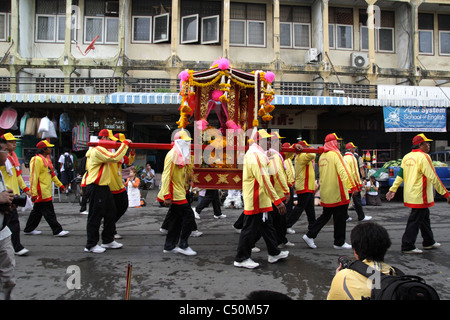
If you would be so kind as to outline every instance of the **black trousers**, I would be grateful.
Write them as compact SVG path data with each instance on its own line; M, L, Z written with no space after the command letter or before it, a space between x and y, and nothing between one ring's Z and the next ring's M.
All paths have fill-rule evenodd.
M407 251L412 250L416 248L415 243L418 235L419 229L423 239L423 246L430 246L435 243L434 236L431 227L430 217L430 213L429 208L412 208L410 215L408 219L405 231L402 237L401 251Z
M12 209L8 214L9 216L9 220L7 224L7 225L11 231L11 239L13 247L15 252L19 252L20 250L24 249L24 247L21 243L20 236L20 226L19 217L17 209Z
M206 190L205 195L200 202L196 207L196 211L199 215L203 209L207 207L211 202L213 206L214 215L219 217L222 213L221 212L221 205L219 191L217 190Z
M52 200L45 202L38 202L34 203L32 211L31 211L25 227L23 232L30 232L36 229L40 222L43 216L46 221L52 230L54 236L64 230L57 220Z
M323 207L323 212L321 216L311 225L306 235L310 238L316 238L321 229L327 224L329 220L333 217L334 229L334 245L338 246L342 246L345 242L346 226L347 212L348 208L348 204L335 207Z
M269 255L278 255L281 251L278 249L277 244L276 232L273 226L272 218L270 214L268 214L268 218L264 223L262 219L264 213L260 213L252 215L244 215L243 227L241 231L235 261L241 262L251 257L251 251L255 244L259 236L262 236L266 244Z
M310 226L314 223L316 219L315 215L314 198L314 193L302 193L297 195L297 204L292 210L290 214L288 214L286 222L287 228L291 228L299 219L304 211L306 212L308 222L308 226Z
M351 192L349 195L350 199L353 199L354 207L358 217L359 222L365 218L365 215L362 206L361 192L357 192L356 195L353 196ZM348 219L348 215L347 213L347 217Z
M125 190L122 192L113 194L114 201L116 208L116 216L115 223L117 223L127 210L129 205L127 191ZM114 234L118 233L117 232L116 229L116 225L114 225Z
M87 219L87 239L86 248L89 249L97 245L100 238L99 231L102 219L104 220L104 227L101 235L103 243L110 243L114 240L114 236L116 216L116 208L113 196L108 186L99 186L95 184L89 184L86 189L89 200L89 211Z
M178 242L178 247L184 249L188 247L188 239L190 235L193 230L195 224L194 213L189 203L184 204L173 204L171 205L164 221L163 225L167 227L168 232L166 238L164 246L164 250L171 250L175 248Z
M86 210L87 208L87 204L89 200L87 194L87 192L86 187L81 187L81 195L80 212L82 212Z

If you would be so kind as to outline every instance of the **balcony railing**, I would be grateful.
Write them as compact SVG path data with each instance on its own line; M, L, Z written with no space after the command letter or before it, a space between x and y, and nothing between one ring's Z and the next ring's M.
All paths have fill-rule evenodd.
M177 92L179 87L178 82L170 79L154 78L128 78L108 77L86 78L70 78L69 84L70 88L70 94L93 94L104 95L119 92ZM273 83L276 94L283 95L306 96L330 96L360 98L376 98L377 92L377 85L372 85L350 84L326 83L304 82L292 82L283 81ZM0 77L0 93L7 93L11 92L12 85L16 85L16 91L20 93L47 93L64 94L65 83L64 78L58 77Z

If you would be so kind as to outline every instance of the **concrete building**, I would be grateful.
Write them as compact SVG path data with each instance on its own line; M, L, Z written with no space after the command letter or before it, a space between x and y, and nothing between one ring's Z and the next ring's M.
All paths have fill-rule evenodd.
M84 121L93 133L106 126L116 131L124 132L136 142L167 142L178 118L178 73L186 68L197 70L207 69L218 56L228 58L234 68L246 71L269 70L275 73L276 109L273 120L265 126L278 129L292 143L300 136L312 143L321 144L326 133L334 132L364 149L389 150L385 157L397 158L408 150L413 132L385 132L383 106L405 107L446 108L450 105L450 0L283 0L236 1L164 0L6 0L0 2L0 99L2 109L12 106L18 113L18 120L27 112L33 117L48 117L57 120L64 111L70 116L71 127ZM447 131L428 133L443 148L449 144ZM137 160L142 163L149 160L159 163L161 153L148 151ZM60 147L71 143L72 131L60 133L57 142ZM32 148L37 137L26 135L23 140L23 148Z

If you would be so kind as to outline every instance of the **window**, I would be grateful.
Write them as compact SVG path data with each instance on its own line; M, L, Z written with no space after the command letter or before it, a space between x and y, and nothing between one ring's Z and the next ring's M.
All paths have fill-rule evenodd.
M8 41L9 36L10 36L11 8L11 1L5 0L0 0L0 41Z
M428 54L433 55L434 53L433 47L434 47L433 35L434 25L434 15L432 14L418 13L418 21L419 43L419 53L424 54Z
M118 17L119 11L118 1L92 0L85 0L84 38L84 43L90 43L98 36L96 43L99 44L118 44L119 21Z
M353 48L353 8L329 7L329 47L337 49L352 50Z
M166 42L170 41L169 36L170 8L172 4L172 0L132 0L132 43L155 43Z
M380 17L381 21L379 23L375 22L375 24L378 24L378 27L375 26L375 30L374 34L375 38L375 50L379 52L394 52L394 29L395 21L394 12L386 11L381 11ZM367 13L365 9L361 9L359 13L360 31L360 51L367 51L369 46L369 42L368 38L369 32L367 25L367 21L368 17Z
M291 48L308 49L311 45L310 28L311 30L311 11L309 7L291 6L280 6L280 46L283 48Z
M199 25L198 23L199 17L198 13L193 15L187 16L182 17L181 26L182 31L181 36L181 43L189 43L198 42L198 29Z
M219 15L215 15L217 16L206 17L202 18L202 37L201 42L202 44L217 43L219 42Z
M220 24L221 1L201 1L183 0L181 10L181 44L195 43L210 44L216 44L220 42L219 34Z
M266 6L263 4L254 4L236 3L232 2L230 8L230 45L243 46L266 47Z
M439 54L442 55L450 55L450 15L443 14L439 14L438 17L439 40Z
M35 42L64 42L65 38L65 20L66 8L64 0L36 0L36 12L35 23L36 25ZM76 39L76 25L74 25L77 19L72 19L72 39ZM77 5L77 1L74 1L73 5Z

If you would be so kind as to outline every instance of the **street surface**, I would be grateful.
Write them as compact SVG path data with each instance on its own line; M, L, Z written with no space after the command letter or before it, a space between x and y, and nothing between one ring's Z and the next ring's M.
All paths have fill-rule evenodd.
M179 254L163 253L164 236L160 233L159 229L168 209L154 204L157 191L150 191L147 196L148 206L141 208L130 208L116 226L123 239L117 240L125 245L121 249L109 250L101 254L83 252L86 240L86 215L80 215L78 203L54 201L57 216L64 229L70 231L69 236L62 238L54 237L44 218L38 228L42 235L21 235L22 242L31 252L26 256L16 257L16 271L17 285L13 293L15 300L124 300L126 291L128 262L132 264L130 288L130 300L242 300L253 290L270 290L283 293L296 300L325 300L337 265L337 258L342 255L353 257L351 250L337 250L333 248L333 227L330 220L315 240L318 249L310 249L300 237L306 232L306 218L304 214L294 227L296 234L288 235L288 239L295 244L286 260L275 264L268 263L265 243L261 240L256 244L262 252L252 254L253 260L261 264L258 269L249 270L233 266L239 236L232 227L242 210L234 209L222 209L228 217L224 219L214 219L211 206L201 213L201 219L196 221L203 236L190 239L190 246L197 252L198 256L186 256ZM384 201L381 207L364 207L365 213L388 230L393 244L386 257L386 262L398 267L407 273L421 276L436 289L442 299L450 300L450 206L441 199L431 210L431 219L436 241L442 244L441 248L418 255L401 254L400 242L410 210L397 200L389 203ZM350 232L357 220L355 211L348 211L353 220L347 224L347 242L350 242ZM29 212L21 213L19 208L21 226L23 230ZM70 201L72 196L61 195L61 200ZM416 246L422 249L420 233ZM321 213L321 208L316 206L316 217Z

